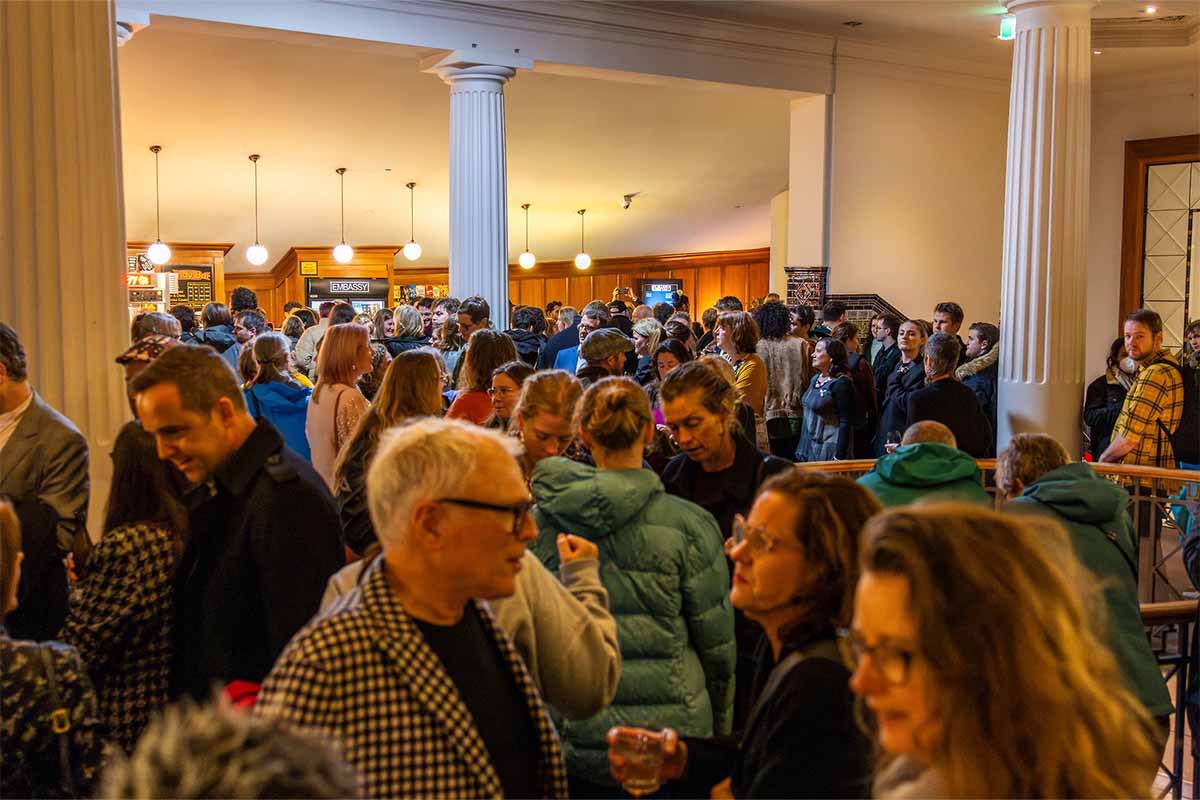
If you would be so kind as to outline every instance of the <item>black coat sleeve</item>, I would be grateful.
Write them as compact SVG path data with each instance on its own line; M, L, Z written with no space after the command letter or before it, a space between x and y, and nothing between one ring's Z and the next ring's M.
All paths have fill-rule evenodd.
M364 437L359 437L350 443L349 448L342 470L342 476L346 485L340 486L335 500L340 519L343 543L350 549L360 555L377 539L368 511L366 492L366 466L369 454Z
M1111 431L1121 410L1121 404L1112 405L1109 401L1109 391L1107 382L1103 376L1089 384L1085 396L1083 415L1084 422L1090 427L1099 429L1103 431Z
M836 458L840 460L848 459L853 435L853 423L856 412L856 388L851 380L848 378L844 380L837 380L832 383L830 394L834 401L839 420L838 433L836 448Z
M290 479L267 475L261 478L259 502L253 503L250 521L252 556L255 560L265 618L266 648L277 657L289 640L316 613L330 576L344 565L339 517L333 501L323 482L308 464L291 462L286 465L294 471Z

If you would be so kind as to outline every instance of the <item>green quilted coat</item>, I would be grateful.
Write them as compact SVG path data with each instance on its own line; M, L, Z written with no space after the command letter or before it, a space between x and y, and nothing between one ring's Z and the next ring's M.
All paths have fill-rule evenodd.
M531 479L539 536L531 547L548 569L558 571L556 537L561 531L588 538L600 547L600 573L617 626L622 658L622 674L612 706L589 720L561 722L568 773L593 782L614 784L609 772L605 734L614 724L674 728L683 736L703 737L730 733L736 655L732 606L729 600L730 576L722 548L722 536L713 517L694 503L666 494L659 478L650 469L603 470L558 457L541 460Z

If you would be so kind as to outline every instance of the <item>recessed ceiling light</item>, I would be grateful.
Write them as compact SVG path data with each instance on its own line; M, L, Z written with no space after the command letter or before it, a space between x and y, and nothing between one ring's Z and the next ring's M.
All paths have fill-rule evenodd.
M1098 50L1093 50L1093 55L1101 55L1102 53L1102 51L1097 49Z
M1152 6L1147 6L1144 10L1146 14L1155 14L1157 11L1157 7L1150 5Z

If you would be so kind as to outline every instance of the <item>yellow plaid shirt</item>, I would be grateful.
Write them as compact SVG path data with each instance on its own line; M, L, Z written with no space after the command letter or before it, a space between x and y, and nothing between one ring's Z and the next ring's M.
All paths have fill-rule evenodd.
M1134 448L1123 458L1122 463L1144 466L1174 468L1178 465L1168 433L1174 433L1181 422L1184 402L1184 387L1179 369L1168 365L1179 363L1168 351L1162 350L1151 361L1140 368L1133 384L1125 399L1112 433L1113 437L1122 436L1135 442Z

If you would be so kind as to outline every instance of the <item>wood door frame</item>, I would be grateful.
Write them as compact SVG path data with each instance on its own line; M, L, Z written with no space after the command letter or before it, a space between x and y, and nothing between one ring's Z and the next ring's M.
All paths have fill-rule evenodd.
M1120 292L1121 319L1140 306L1142 293L1145 217L1148 171L1151 166L1200 161L1200 134L1150 139L1126 141L1125 156Z

